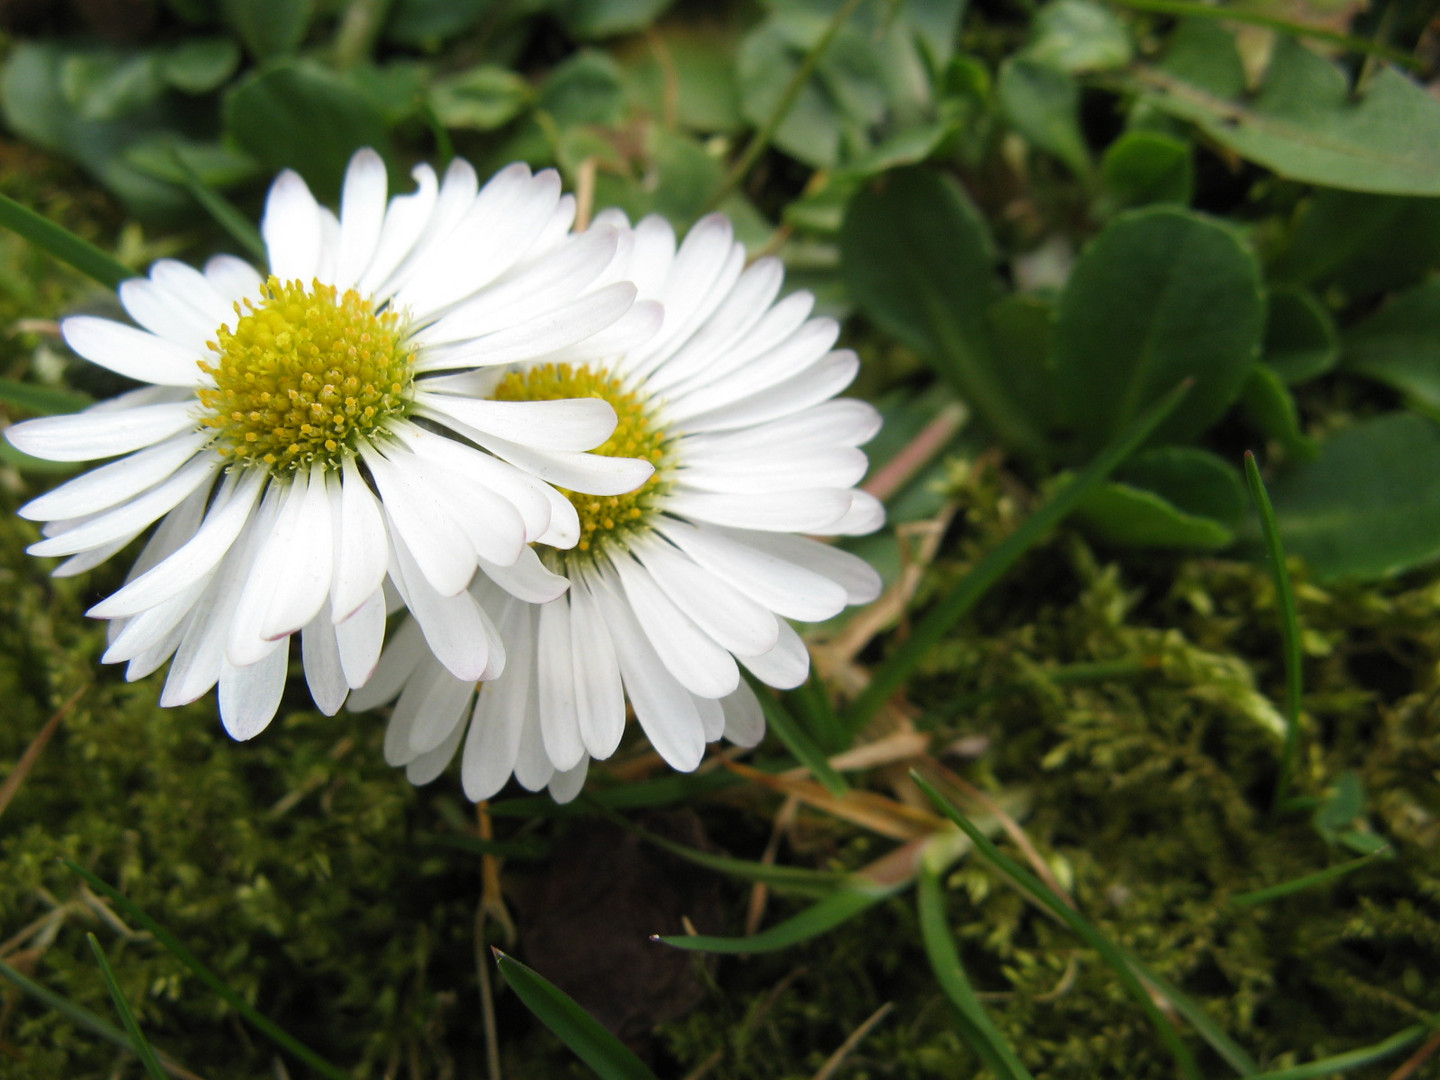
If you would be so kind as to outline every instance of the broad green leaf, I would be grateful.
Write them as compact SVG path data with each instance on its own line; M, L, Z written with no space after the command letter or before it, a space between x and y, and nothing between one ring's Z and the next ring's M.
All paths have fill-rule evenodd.
M1122 67L1131 59L1133 47L1128 30L1112 10L1092 0L1052 0L1036 13L1033 26L1033 38L1023 53L1037 62L1072 73L1104 71Z
M393 0L385 23L384 36L388 42L435 51L444 41L469 29L495 8L495 0Z
M112 121L144 108L161 96L165 89L159 54L150 52L123 52L99 49L69 52L64 55L59 69L60 89L66 101L81 121Z
M890 173L855 197L847 210L840 235L843 274L857 305L882 329L933 362L960 395L1003 440L1032 452L1045 446L1034 419L1014 400L996 370L988 322L989 307L998 290L990 235L979 212L951 178L920 168L907 168Z
M634 44L617 49L632 92L652 116L669 122L671 109L678 126L697 132L737 132L744 126L735 67L739 36L725 26L705 24L704 30L678 24L657 26L651 32L658 46L637 40Z
M390 146L383 118L373 104L346 79L307 61L283 59L265 65L228 90L223 105L226 131L238 144L269 170L296 169L322 201L335 200L346 167L355 150L370 146L388 158Z
M645 143L646 158L637 169L641 176L634 177L609 173L598 175L596 183L596 202L598 206L614 206L623 209L635 220L652 213L662 214L680 231L684 231L704 213L711 198L723 179L723 165L691 136L654 126L646 132Z
M490 130L502 126L521 112L531 100L533 93L528 81L513 71L496 65L483 64L435 81L429 90L428 101L440 123L446 127L479 130Z
M1047 429L1054 427L1059 410L1051 361L1053 353L1056 311L1052 299L1032 294L1015 293L1002 297L991 306L987 314L996 375L1007 393L1037 425Z
M1193 194L1194 172L1190 143L1159 132L1135 130L1122 135L1106 149L1101 165L1102 177L1108 197L1118 210L1164 202L1188 206Z
M226 23L234 29L252 57L261 62L294 52L305 38L314 10L313 0L222 0L221 7Z
M1118 480L1161 495L1183 511L1209 518L1231 527L1239 524L1246 510L1246 497L1244 483L1238 470L1224 459L1208 451L1191 447L1160 447L1136 453L1116 474Z
M561 129L583 125L616 126L624 118L625 100L622 70L609 54L595 49L582 49L556 68L547 79L538 96L536 108L546 112Z
M602 38L642 30L670 7L674 0L558 0L550 6L550 11L573 36L583 39Z
M1291 391L1279 374L1263 362L1253 368L1239 399L1239 411L1249 423L1266 437L1280 443L1288 453L1302 460L1312 460L1318 452L1317 443L1302 430L1298 406Z
M235 73L240 61L240 51L234 41L228 38L193 38L175 46L160 57L158 72L167 84L188 94L203 94L217 89Z
M1440 281L1431 280L1395 298L1374 314L1347 330L1343 339L1343 365L1345 369L1389 385L1407 395L1419 407L1440 416Z
M1304 557L1321 583L1349 579L1373 580L1396 574L1440 557L1440 428L1422 416L1393 412L1340 431L1322 443L1316 461L1297 464L1276 476L1269 486L1286 551Z
M1012 126L1033 145L1057 157L1079 176L1089 175L1091 168L1088 151L1079 124L1079 88L1074 78L1064 70L1033 60L1022 54L1011 58L1001 68L997 88L998 100Z
M656 1080L655 1076L625 1045L560 989L530 968L495 949L497 964L507 983L530 1011L603 1080Z
M1066 421L1081 453L1092 453L1140 411L1183 379L1195 380L1185 404L1157 431L1156 440L1181 441L1202 433L1228 409L1245 383L1258 354L1265 315L1257 260L1230 229L1196 214L1176 208L1148 208L1118 216L1082 253L1061 299L1056 336L1057 395L1067 410Z
M1338 334L1330 313L1311 291L1299 287L1280 285L1271 290L1262 356L1266 364L1287 383L1293 384L1308 381L1333 367L1340 356Z
M1198 49L1192 40L1204 36L1217 57L1235 53L1231 35L1211 24L1190 20L1181 64L1172 56L1161 68L1140 73L1149 103L1195 123L1206 136L1235 153L1291 179L1349 190L1411 195L1440 195L1440 103L1417 84L1389 67L1380 67L1358 96L1352 92L1347 71L1290 37L1278 37L1259 93L1247 94L1233 79L1234 67L1222 60L1194 63Z
M1349 299L1411 286L1440 263L1440 198L1421 199L1330 190L1321 190L1305 203L1288 246L1272 266L1275 277L1311 286L1319 291L1337 289Z
M1112 482L1099 487L1088 496L1076 513L1089 531L1108 543L1124 546L1206 550L1219 550L1234 540L1234 530L1213 519L1186 513L1160 495L1128 484Z
M205 143L186 142L167 133L136 142L124 151L124 159L136 168L158 179L184 186L192 177L209 186L217 188L231 187L254 177L257 172L257 164L252 158L221 142Z

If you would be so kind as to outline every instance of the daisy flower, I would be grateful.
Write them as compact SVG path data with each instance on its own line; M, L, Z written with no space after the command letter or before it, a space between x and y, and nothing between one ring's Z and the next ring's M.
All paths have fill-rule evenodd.
M464 741L461 770L465 792L474 801L494 796L513 774L530 791L545 786L562 802L577 794L590 760L614 753L625 726L627 701L654 748L677 770L694 770L711 740L754 746L765 730L761 707L740 670L777 689L797 686L808 676L809 652L787 619L818 621L879 595L880 578L864 560L799 534L861 534L881 527L884 509L856 487L868 464L860 447L879 430L879 413L865 402L832 399L851 382L859 366L854 352L833 349L839 330L833 319L809 317L814 298L801 291L776 302L784 274L778 259L764 258L750 266L725 217L699 221L679 248L665 221L648 217L630 231L623 216L607 211L596 226L625 229L624 257L615 270L664 307L664 323L656 337L591 362L530 362L477 376L491 401L520 403L588 396L610 403L620 418L615 434L596 453L653 461L655 475L632 493L604 496L566 492L578 513L582 536L572 550L540 546L543 564L572 582L568 593L540 605L500 595L492 582L477 580L471 591L496 614L508 657L506 671L480 688L445 671L414 623L401 628L383 656L374 681L350 702L359 709L399 696L386 734L386 757L419 784L436 777Z
M526 602L553 599L567 582L541 565L530 543L569 547L581 537L578 513L550 483L607 496L633 489L654 471L650 463L582 453L609 437L617 419L608 401L476 401L457 386L471 368L533 360L569 364L635 346L657 330L661 312L608 271L624 235L617 227L572 237L573 204L555 174L512 165L481 187L471 166L457 160L440 181L427 165L414 169L415 192L387 200L387 172L378 154L361 150L347 169L339 215L319 206L299 175L283 172L270 189L262 226L269 262L268 277L233 256L213 257L202 272L168 259L119 287L119 300L137 326L83 315L63 321L63 337L78 355L146 385L74 415L39 418L7 428L9 441L28 454L58 462L117 458L28 503L21 515L47 523L31 554L69 557L55 573L76 574L102 563L160 520L124 587L91 609L90 615L112 620L107 662L126 662L128 680L148 674L173 657L160 704L189 703L217 684L223 724L236 739L250 739L273 719L285 685L289 636L300 632L305 674L316 705L331 714L372 674L382 646L387 609L385 582L408 605L439 663L456 678L475 680L500 673L505 653L495 626L468 589L477 569Z

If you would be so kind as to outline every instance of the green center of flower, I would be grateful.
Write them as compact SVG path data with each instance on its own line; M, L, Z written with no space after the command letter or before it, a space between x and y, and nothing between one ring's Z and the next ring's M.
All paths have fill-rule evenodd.
M597 396L611 404L619 421L611 437L592 452L600 455L645 459L656 466L657 472L634 492L616 496L589 495L558 488L577 509L581 531L576 553L597 553L645 528L661 496L669 486L662 467L671 446L664 430L658 427L646 399L636 392L626 390L621 381L608 373L565 364L544 364L506 375L493 394L498 401L537 401Z
M298 281L282 282L272 276L262 285L259 304L246 300L234 306L239 319L233 331L222 326L209 346L217 358L199 361L201 369L214 378L215 387L198 390L198 398L207 411L201 422L215 431L217 451L237 464L265 467L274 474L289 474L318 462L333 469L409 408L413 379L413 351L403 345L404 330L395 311L376 312L373 303L352 290L338 296L336 288L314 280L308 288Z

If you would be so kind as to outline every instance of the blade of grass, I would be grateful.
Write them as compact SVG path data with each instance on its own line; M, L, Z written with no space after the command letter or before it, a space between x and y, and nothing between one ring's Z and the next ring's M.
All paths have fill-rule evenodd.
M944 895L939 872L926 861L922 864L918 880L918 913L923 942L932 969L941 987L963 1020L962 1031L971 1045L985 1060L998 1080L1033 1080L1030 1073L993 1023L973 989L963 967L945 912Z
M1279 809L1286 805L1298 750L1300 711L1303 689L1302 651L1294 597L1273 508L1253 454L1246 450L1244 457L1246 480L1260 519L1263 540L1274 578L1279 607L1286 683L1285 719L1286 731L1273 802L1274 808Z
M1260 905L1305 889L1330 882L1344 876L1375 859L1382 851L1377 851L1337 865L1273 886L1238 894L1232 897L1230 903L1243 907Z
M1258 1063L1211 1019L1201 1006L1128 952L1119 950L1131 966L1145 982L1153 986L1219 1055L1242 1077L1253 1077L1261 1071Z
M0 194L0 224L35 244L51 255L108 288L114 289L123 281L136 276L134 272L94 245L5 195Z
M119 986L107 957L95 933L86 933L89 945L100 967L116 1009L129 1036L130 1044L139 1058L151 1080L165 1080L165 1073L153 1049L143 1034L134 1013Z
M850 790L850 786L830 764L825 753L792 717L782 704L765 689L760 689L756 695L764 711L769 728L799 762L809 770L812 776L837 798L842 797Z
M971 839L977 853L1008 877L1031 899L1046 909L1101 955L1140 1004L1175 1061L1180 1073L1189 1080L1202 1080L1203 1074L1171 1021L1157 1006L1124 955L1086 919L1066 904L1029 871L999 851L969 819L955 807L919 773L913 770L910 775L935 805Z
M572 1051L604 1080L656 1080L655 1075L621 1042L560 989L520 962L495 949L496 961L507 983L530 1011L539 1019Z
M163 927L107 882L70 860L63 859L64 864L97 890L110 899L135 921L146 928L220 998L233 1008L253 1026L318 1073L332 1080L351 1080L350 1074L327 1061L264 1016L235 992Z
M1191 385L1187 379L1138 418L1084 470L1058 490L1007 539L983 557L963 580L922 618L909 637L873 672L871 682L850 706L843 720L850 735L857 734L948 632L1021 557L1063 519L1101 482L1135 451L1178 404Z
M177 150L172 149L171 155L174 165L182 177L185 188L196 201L249 255L263 266L268 266L268 250L259 231L246 216L221 194L205 182Z
M39 415L48 415L77 412L92 403L92 399L86 395L63 389L46 387L10 379L0 379L0 401Z
M800 913L758 934L744 937L730 937L698 935L653 936L652 940L685 950L734 954L764 953L784 949L822 934L845 922L904 888L908 881L889 886L846 884Z
M134 1045L126 1033L89 1010L31 980L9 965L0 960L0 974L26 994L47 1007L64 1016L79 1027L126 1050L134 1050ZM198 1080L195 1074L161 1055L161 1064L166 1073L181 1080Z
M1372 1045L1306 1064L1258 1074L1251 1080L1312 1080L1367 1065L1399 1053L1425 1036L1430 1029L1423 1025L1413 1025L1386 1039Z

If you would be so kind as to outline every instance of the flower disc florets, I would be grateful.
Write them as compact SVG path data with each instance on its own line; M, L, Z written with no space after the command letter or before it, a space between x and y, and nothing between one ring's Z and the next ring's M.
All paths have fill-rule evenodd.
M591 495L556 487L575 506L580 522L580 538L573 552L556 552L563 559L592 556L646 528L660 496L669 488L662 466L670 450L665 431L657 425L645 396L626 389L621 380L604 371L552 362L507 374L492 395L501 401L538 401L588 397L602 398L614 408L618 422L611 437L592 452L602 456L644 459L657 467L654 475L634 491L616 496Z
M234 304L239 319L233 331L223 325L209 347L218 357L199 366L216 381L214 388L201 388L197 394L207 413L200 422L216 432L215 448L236 464L263 466L275 474L289 474L317 463L333 468L409 408L413 379L413 351L404 347L404 328L396 311L376 311L372 302L351 289L339 296L335 287L313 280L308 288L297 280L283 283L272 275L261 287L261 301Z

